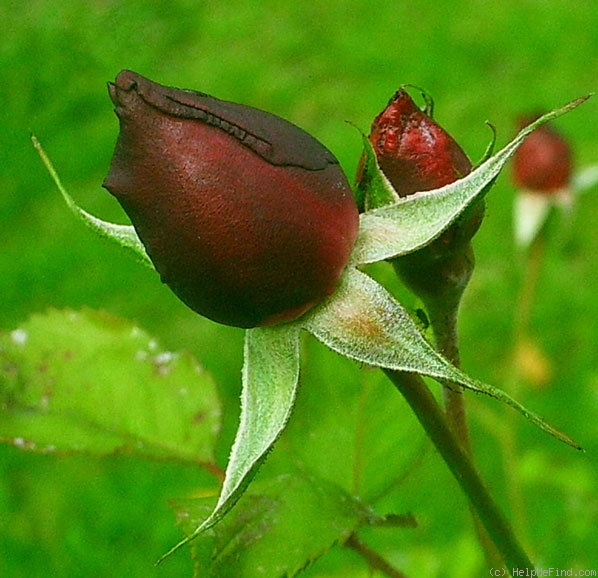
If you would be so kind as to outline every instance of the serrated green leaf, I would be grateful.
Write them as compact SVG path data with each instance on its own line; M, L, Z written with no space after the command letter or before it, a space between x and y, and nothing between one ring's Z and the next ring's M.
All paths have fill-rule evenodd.
M240 497L287 423L294 404L299 375L299 327L296 323L271 327L249 329L246 333L240 423L231 453L219 499L212 513L185 539L163 556L159 562L188 542L220 521Z
M15 331L0 335L0 440L31 451L72 453L81 452L101 455L118 452L128 452L154 458L171 459L194 463L212 463L220 424L220 406L213 380L189 354L162 351L151 337L132 323L108 315L90 311L75 312L52 310L42 315L35 315Z
M432 347L423 337L406 311L382 286L365 274L355 269L349 269L345 273L335 294L314 311L303 318L302 323L305 329L333 350L351 359L367 364L399 371L412 372L431 377L442 383L454 383L471 390L491 396L516 409L530 421L558 439L578 449L577 443L548 424L540 417L523 406L501 390L472 378L454 366Z
M337 486L303 472L296 471L253 485L246 493L231 513L206 536L202 536L193 546L197 566L196 575L206 578L252 578L259 576L278 578L295 576L338 543L342 543L361 526L379 518L368 508ZM185 521L185 529L191 531L195 522L205 516L211 505L208 500L188 500L178 504L178 519Z
M394 204L381 207L362 214L360 218L360 231L350 261L356 265L376 262L406 254L421 248L440 235L462 212L470 203L485 193L508 160L528 135L537 127L573 109L589 98L587 96L578 99L560 108L545 115L526 127L504 148L465 177L446 186L432 191L417 193L401 199ZM369 175L365 178L370 182L381 181L374 175ZM380 171L370 163L369 167Z
M132 225L121 225L108 222L98 218L85 211L76 204L74 200L64 187L53 165L36 137L33 134L31 137L33 144L50 175L60 192L66 204L76 217L97 234L115 243L129 253L133 255L135 259L151 269L155 270L153 265L146 251L144 246Z

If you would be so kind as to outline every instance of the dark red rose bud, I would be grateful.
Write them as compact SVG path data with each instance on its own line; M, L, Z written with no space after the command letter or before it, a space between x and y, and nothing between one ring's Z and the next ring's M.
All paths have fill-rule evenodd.
M298 127L274 115L246 106L222 101L199 92L164 87L130 71L122 71L108 89L120 121L120 132L110 170L104 184L125 209L163 281L193 310L213 320L229 325L248 327L285 322L298 317L333 292L347 262L358 231L358 215L351 189L335 157L319 142Z
M544 124L531 133L515 153L513 160L513 180L519 188L532 192L550 194L567 189L571 183L572 165L572 153L568 142L551 126ZM520 119L519 129L523 128L538 118L540 115Z
M400 89L373 122L370 137L380 167L400 196L405 197L416 192L432 190L454 182L470 173L473 167L467 156L453 138L424 111L420 109L404 89ZM470 277L473 267L473 254L470 241L482 222L484 211L483 201L478 201L471 206L441 235L427 246L412 253L392 260L394 268L407 285L425 302L429 309L442 308L451 301L457 303Z
M429 116L419 108L404 89L400 89L394 96L384 110L377 116L372 125L370 140L376 153L380 167L400 196L407 196L416 192L430 190L441 187L455 181L471 172L472 166L470 161L456 141Z
M373 121L369 138L375 151L380 168L401 198L417 192L432 190L449 184L471 173L472 165L466 154L453 138L425 112L419 108L407 92L401 88L395 94L386 107ZM484 202L477 202L465 212L460 219L426 249L427 253L442 253L455 250L458 246L468 242L478 230L483 218L484 210Z

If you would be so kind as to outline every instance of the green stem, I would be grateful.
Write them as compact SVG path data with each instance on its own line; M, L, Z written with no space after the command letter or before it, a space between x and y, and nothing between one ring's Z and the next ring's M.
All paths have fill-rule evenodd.
M447 253L444 244L437 242L429 248L398 259L394 263L397 273L422 301L427 311L437 347L442 354L457 367L460 367L459 341L457 327L458 314L462 297L474 270L475 258L472 245L469 241L458 243L452 252ZM465 399L462 393L463 389L456 384L443 387L444 408L448 422L458 441L469 455L473 455L466 413ZM474 512L472 513L475 530L489 567L500 565L500 556ZM457 233L461 230L457 226Z
M423 302L429 317L439 351L456 366L460 367L460 362L457 327L457 318L462 296L474 270L475 258L471 243L460 244L447 254L445 244L436 241L429 247L397 259L393 263L398 274L406 284ZM465 449L470 452L471 448L464 401L461 393L462 389L457 386L453 389L444 387L445 408L450 425Z
M416 374L384 369L386 374L408 402L421 424L464 492L467 496L479 519L500 553L509 571L528 569L534 569L533 565L517 539L510 525L493 499L473 464L449 425L443 411L421 377Z
M428 300L427 307L437 347L441 353L457 367L460 367L460 358L457 322L460 301L460 297L454 300ZM465 399L463 395L463 388L454 385L450 387L443 386L444 409L448 423L460 444L473 462L473 453L467 418ZM500 556L494 544L485 530L474 510L470 507L477 536L489 567L495 567L500 565Z
M457 328L457 317L460 303L450 304L437 303L431 304L429 299L427 306L431 324L438 350L456 367L460 367L460 359ZM451 427L465 450L471 455L471 442L467 423L465 403L462 393L463 389L457 386L445 387L442 388L446 415Z
M458 314L463 293L467 286L474 269L475 259L473 248L469 241L447 254L442 251L446 249L442 243L437 249L430 248L427 255L426 249L398 259L394 263L396 271L409 287L420 297L427 311L437 347L442 354L457 367L460 367L459 341L457 327ZM443 387L444 408L448 422L458 441L469 455L473 455L467 420L465 401L461 388L457 384ZM472 513L475 530L489 567L500 565L500 556L474 512Z
M530 338L530 320L543 260L546 244L545 230L541 230L530 246L523 263L522 280L515 306L512 350L511 357L511 372L509 378L509 389L513 396L518 397L525 379L520 366L521 347L526 347ZM506 425L501 437L504 463L504 467L511 509L513 513L513 523L520 533L526 534L527 524L525 503L517 474L518 469L516 466L518 461L516 429L512 415L504 416L502 425Z

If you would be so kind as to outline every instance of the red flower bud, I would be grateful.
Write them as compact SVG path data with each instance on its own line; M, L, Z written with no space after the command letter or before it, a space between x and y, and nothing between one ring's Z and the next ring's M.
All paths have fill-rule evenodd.
M449 184L469 174L472 169L471 163L457 142L425 112L420 109L404 89L400 89L373 122L370 137L380 168L400 196L405 197L416 192L432 190ZM432 302L458 300L470 277L473 267L473 256L470 241L482 222L484 211L484 202L477 202L470 207L441 235L427 246L407 255L392 260L393 266L404 282L430 306Z
M572 156L569 144L553 127L544 124L531 133L515 153L513 160L513 180L519 188L532 192L550 194L567 189L570 184L572 169ZM540 115L523 118L519 124L519 129L523 128L535 120Z
M369 138L377 157L380 168L401 198L417 192L426 191L447 185L469 174L472 169L471 162L456 141L425 112L420 109L406 91L401 88L396 93L385 108L373 121ZM482 221L484 210L483 203L479 202L472 207L438 239L429 246L428 253L435 252L453 251L460 245L469 241L477 231Z
M407 196L416 192L431 190L451 183L468 174L472 168L471 163L457 142L430 117L419 108L404 89L400 89L394 96L384 110L377 116L372 125L370 140L376 153L380 167L400 196Z
M295 319L333 292L348 260L358 231L358 214L348 182L333 154L307 133L277 116L246 106L220 100L198 92L164 87L130 71L122 71L108 89L120 122L120 132L110 170L104 184L125 209L162 279L184 303L200 314L224 324L246 327L284 322Z

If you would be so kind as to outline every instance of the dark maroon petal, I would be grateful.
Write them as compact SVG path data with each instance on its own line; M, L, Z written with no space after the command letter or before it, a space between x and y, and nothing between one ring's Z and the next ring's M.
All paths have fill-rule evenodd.
M369 138L375 151L380 168L400 196L408 196L416 192L432 190L449 184L469 174L472 169L471 162L456 141L428 115L418 107L408 93L402 87L395 94L386 107L373 121ZM469 241L478 230L483 218L484 210L483 202L478 202L466 212L442 235L426 248L423 254L435 260L444 254L457 250Z
M109 86L110 94L119 115L126 114L126 109L136 99L141 99L147 104L169 116L197 120L225 131L270 163L276 165L297 166L310 170L324 169L329 164L339 164L334 155L312 136L288 121L267 112L247 106L221 100L200 92L167 87L155 83L132 71L122 71L117 77L114 85Z
M160 275L179 298L198 313L222 323L245 327L281 322L295 318L333 292L347 262L357 234L358 216L349 183L333 155L304 131L273 115L190 91L163 87L126 70L108 87L122 126L109 174L104 184L126 210Z

